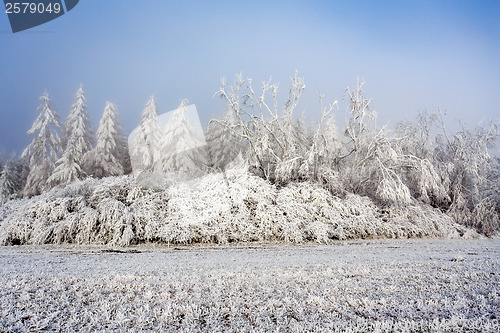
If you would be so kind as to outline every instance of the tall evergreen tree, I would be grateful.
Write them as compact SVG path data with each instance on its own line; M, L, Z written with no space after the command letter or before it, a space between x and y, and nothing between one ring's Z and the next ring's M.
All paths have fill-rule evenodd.
M63 185L68 184L76 180L81 179L86 175L83 169L83 159L85 154L91 150L94 140L88 114L86 101L82 87L81 85L75 96L75 101L69 114L65 125L64 136L65 145L64 152L56 163L56 167L49 180L50 186Z
M0 174L0 205L15 197L19 190L22 182L21 177L18 166L13 156L4 165Z
M116 132L115 136L115 140L117 145L115 152L115 156L119 161L123 168L124 174L128 174L132 172L131 158L130 157L129 148L127 138L124 132L123 126L121 124L118 118L119 114L116 110L116 107L113 105L115 108L115 116L116 118L115 127Z
M205 157L201 149L198 145L199 141L194 130L189 121L186 115L187 100L183 100L178 108L173 112L171 117L165 128L161 149L161 158L156 166L157 170L165 172L177 172L189 175L196 174L206 162Z
M70 112L66 120L63 137L63 147L65 150L70 142L73 146L76 161L80 161L85 153L91 150L95 141L93 132L88 113L86 100L82 85L81 84L75 96L75 99Z
M61 142L59 136L60 126L57 113L53 110L50 101L49 93L44 92L40 98L41 103L38 109L40 113L27 134L34 136L32 143L23 151L22 158L26 158L30 170L27 178L24 193L29 196L37 195L47 188L47 181L54 168L54 163L59 156L61 148Z
M119 145L123 144L123 132L118 121L118 114L115 105L106 101L106 106L102 117L100 121L97 133L97 144L95 148L86 155L85 161L85 166L87 173L96 177L100 178L104 177L122 175L124 172L124 168L122 154L129 154Z
M131 138L131 161L134 169L140 169L144 170L153 168L159 156L160 143L162 139L163 133L158 122L158 113L155 101L154 96L151 96L148 101L141 115L141 120L137 130L133 134Z

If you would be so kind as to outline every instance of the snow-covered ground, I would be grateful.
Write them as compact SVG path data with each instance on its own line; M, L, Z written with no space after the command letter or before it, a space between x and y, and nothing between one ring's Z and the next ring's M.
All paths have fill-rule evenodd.
M468 240L381 240L340 242L334 245L249 244L241 245L172 247L151 245L113 250L109 247L43 246L0 247L0 331L30 332L40 330L73 331L144 331L219 332L236 331L255 332L402 331L415 332L439 331L450 332L473 331L500 332L500 238Z

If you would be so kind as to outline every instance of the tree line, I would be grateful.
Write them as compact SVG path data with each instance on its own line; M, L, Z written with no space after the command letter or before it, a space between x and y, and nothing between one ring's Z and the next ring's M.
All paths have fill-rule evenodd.
M40 104L38 108L39 114L27 134L32 136L32 141L24 150L18 160L14 156L7 161L3 167L0 183L0 202L3 203L12 198L25 196L29 197L40 194L49 189L59 185L65 185L89 176L100 178L110 176L126 174L131 171L127 140L118 118L118 113L114 104L107 101L96 133L94 134L89 118L86 99L81 85L75 96L74 102L64 124L62 124L59 116L53 107L49 94L45 91L39 98Z
M11 159L3 163L0 181L0 198L3 202L13 197L37 195L55 186L64 185L89 176L98 178L128 174L136 162L142 170L166 173L188 173L200 176L207 172L224 171L238 155L246 162L250 172L279 187L287 187L290 183L309 182L319 184L340 199L350 193L368 197L378 206L381 213L417 203L431 206L450 216L456 221L489 235L499 229L500 199L500 158L490 154L500 136L500 123L497 119L471 130L465 127L453 135L445 128L445 112L420 113L414 122L401 122L392 130L378 124L372 100L366 97L361 81L352 89L346 88L343 99L345 107L345 123L340 127L334 115L339 111L341 103L337 101L325 106L322 101L319 122L309 125L297 114L301 97L306 87L304 79L296 73L292 80L284 103L280 105L278 84L267 81L258 90L250 79L245 80L240 74L231 85L224 80L217 94L226 104L226 111L222 117L211 120L205 130L206 145L201 147L193 142L199 139L185 114L187 102L183 100L164 128L158 123L158 112L154 97L150 98L143 110L138 128L127 143L115 105L107 102L95 138L90 125L83 89L78 90L70 113L63 127L51 106L48 94L44 93L40 98L39 115L28 132L34 139L23 153L20 160Z

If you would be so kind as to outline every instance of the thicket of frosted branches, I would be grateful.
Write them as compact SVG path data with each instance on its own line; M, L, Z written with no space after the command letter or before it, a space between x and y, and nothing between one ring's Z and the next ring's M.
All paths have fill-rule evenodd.
M355 89L346 89L344 100L347 105L343 129L339 131L333 114L339 109L339 103L335 101L327 107L322 107L320 120L316 128L308 128L294 115L305 87L304 80L296 75L292 79L286 102L282 108L278 102L278 85L265 82L260 90L255 89L251 80L244 80L240 75L232 85L226 85L224 80L218 95L225 101L236 121L214 121L224 127L245 144L245 151L253 173L279 186L306 181L319 184L336 196L342 197L347 193L367 196L382 210L398 209L416 201L433 207L453 218L458 223L475 228L488 236L499 229L500 198L499 193L499 157L492 157L489 152L500 135L500 123L498 119L472 131L466 128L452 136L446 130L442 113L438 111L431 114L420 114L415 123L400 123L393 133L377 123L371 100L365 96L362 83L358 82Z
M427 205L414 200L405 206L382 212L369 198L350 193L341 199L319 185L309 182L292 183L280 188L248 172L248 165L242 162L227 170L226 174L214 173L187 182L171 183L167 188L159 190L151 186L160 182L153 173L143 179L129 176L109 177L101 180L89 179L73 183L63 188L57 188L32 199L13 200L0 207L0 218L2 222L0 230L0 245L62 243L127 245L144 242L185 243L217 243L261 241L275 241L298 242L310 241L326 243L330 241L358 238L457 237L474 237L474 232L453 222L451 218Z
M324 242L336 239L383 237L453 237L474 235L470 228L489 236L499 230L500 196L500 159L489 154L499 136L499 120L473 130L464 128L452 136L444 126L444 113L420 114L415 122L401 123L392 131L377 124L372 101L365 96L362 83L346 91L343 101L320 107L320 121L314 126L308 126L296 115L305 86L304 79L294 75L285 103L280 106L277 85L266 81L258 91L251 81L238 76L232 85L223 84L217 94L226 102L227 110L222 118L212 120L206 129L206 149L195 148L179 155L168 147L180 145L191 147L192 130L184 115L184 100L164 130L159 127L154 97L147 102L131 151L146 171L130 175L131 164L126 141L113 104L107 103L95 140L89 123L83 89L79 90L63 131L46 93L41 98L40 115L28 133L35 137L20 159L1 160L0 191L0 231L0 244L49 243L107 243L125 245L142 242L190 243L196 242L267 241L273 240L297 242L307 241ZM345 125L337 124L334 114L340 112L340 104L345 104ZM181 175L187 172L198 178L188 181Z

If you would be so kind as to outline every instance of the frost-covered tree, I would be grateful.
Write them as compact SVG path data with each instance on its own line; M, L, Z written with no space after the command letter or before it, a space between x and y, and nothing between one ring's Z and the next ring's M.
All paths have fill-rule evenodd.
M163 133L158 122L158 112L154 97L155 96L151 96L148 101L141 115L141 120L137 129L133 134L131 138L131 161L134 169L140 169L144 170L153 168L159 158L159 150L160 150Z
M167 172L177 172L186 175L196 175L206 163L206 160L202 150L199 146L200 138L198 138L196 133L191 125L186 113L187 100L183 100L178 108L172 113L171 117L165 127L161 148L161 157L158 161L156 167L156 171Z
M325 183L331 182L335 173L338 171L338 164L337 157L341 150L342 143L338 133L336 123L332 113L337 106L337 102L333 102L328 108L321 107L322 112L320 120L307 148L303 153L304 157L300 170L302 177ZM323 97L320 97L321 102Z
M40 98L41 103L38 109L40 113L30 129L27 133L34 136L32 143L22 152L22 158L25 158L30 169L24 190L25 195L30 196L37 195L47 188L47 181L54 169L54 163L59 156L61 148L61 144L59 136L60 126L57 113L52 109L49 95L46 91Z
M217 170L223 170L232 161L237 157L242 147L241 141L235 121L233 111L229 110L224 116L222 120L214 120L210 122L207 128L206 138L207 142L207 151L209 163L211 167Z
M491 195L494 191L488 189L488 176L492 176L491 169L495 161L491 156L489 149L494 147L495 143L500 137L500 124L499 120L490 122L487 126L478 126L472 131L464 127L452 137L446 130L443 115L439 111L435 116L437 126L441 131L436 137L436 147L434 151L434 164L439 173L450 201L441 204L441 208L446 210L453 218L462 223L474 227L485 233L490 233L499 228L498 215L490 213L495 211L495 201Z
M69 141L67 147L62 155L56 163L56 166L53 172L50 176L48 180L48 184L52 187L59 185L66 185L71 183L77 180L83 179L85 173L80 164L76 159L75 156L77 156L76 151L73 147L72 143L73 142Z
M306 152L311 148L313 136L314 133L309 126L306 125L303 116L299 117L295 123L293 132L294 136L295 148L298 154L305 157Z
M265 82L259 93L254 90L251 78L245 82L240 74L233 85L227 86L223 78L222 86L216 94L227 102L227 108L233 112L240 137L248 146L249 161L252 169L255 173L273 182L286 183L299 177L299 170L303 158L297 150L296 138L294 124L294 113L298 105L301 96L305 88L304 80L296 72L291 81L288 97L282 108L279 107L278 98L278 85Z
M109 102L106 102L105 110L100 121L97 133L97 146L85 156L85 167L87 174L100 178L111 176L116 176L124 174L124 167L122 164L124 154L128 155L128 151L118 145L123 144L123 132L118 120L118 114L115 105Z
M22 180L20 172L22 170L13 157L7 161L3 167L0 174L0 205L17 196L18 191L21 189Z
M128 174L132 172L131 158L130 157L128 142L122 125L118 120L118 112L117 114L116 130L115 139L117 144L115 157L118 159L123 168L124 174Z
M56 167L49 180L50 186L65 185L77 180L84 178L86 174L83 167L85 154L91 150L94 140L93 134L88 114L86 102L82 86L81 85L75 96L75 101L69 114L66 123L64 133L65 148L63 153L56 163Z
M63 148L65 149L71 140L74 147L77 161L80 161L84 154L92 149L93 144L95 141L93 131L91 126L87 108L87 104L83 88L81 84L75 96L74 102L65 123L63 131Z

